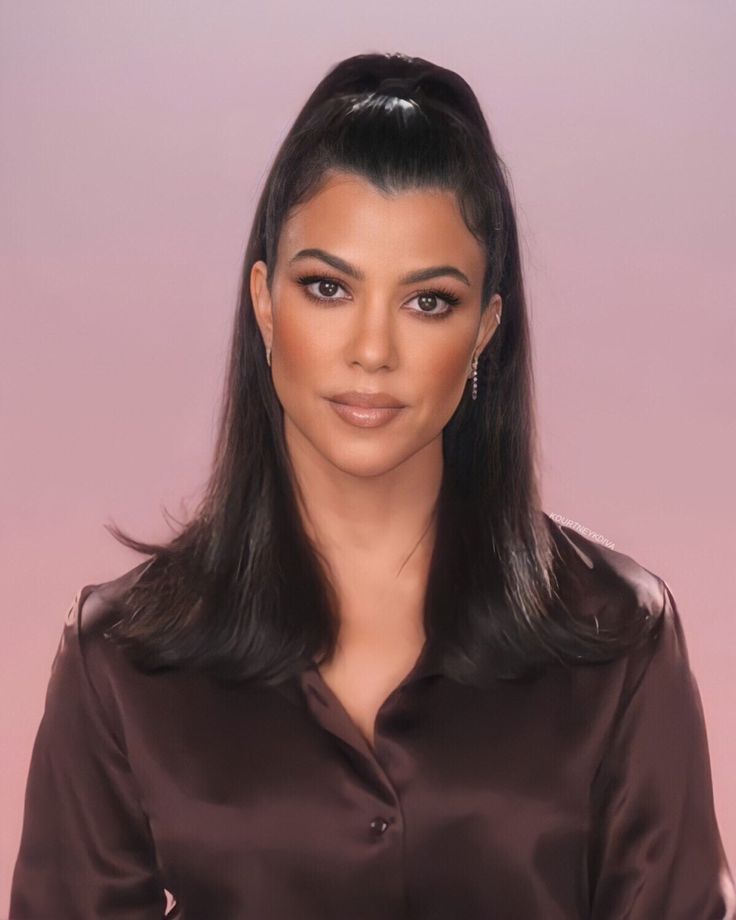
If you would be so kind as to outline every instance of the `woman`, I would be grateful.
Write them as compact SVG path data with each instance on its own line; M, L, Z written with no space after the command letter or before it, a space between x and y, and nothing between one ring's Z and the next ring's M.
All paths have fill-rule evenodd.
M81 587L65 621L30 766L23 833L12 885L11 918L161 918L164 913L189 920L366 920L376 918L538 920L713 920L734 916L733 886L714 812L708 749L701 704L674 598L666 582L631 559L557 524L541 510L536 479L530 346L515 218L505 171L473 91L459 75L418 58L368 53L341 61L313 91L278 154L259 202L247 248L212 476L196 514L167 545L140 543L113 527L115 537L149 558L112 582Z

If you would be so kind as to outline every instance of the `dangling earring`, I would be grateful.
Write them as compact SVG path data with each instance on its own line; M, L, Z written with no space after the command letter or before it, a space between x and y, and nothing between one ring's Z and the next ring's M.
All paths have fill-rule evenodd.
M478 383L478 377L477 372L479 357L475 356L472 363L473 375L472 379L473 381L471 398L477 401ZM500 311L496 314L497 324L500 324L501 318Z
M266 351L267 361L269 368L271 365L271 348L267 347Z

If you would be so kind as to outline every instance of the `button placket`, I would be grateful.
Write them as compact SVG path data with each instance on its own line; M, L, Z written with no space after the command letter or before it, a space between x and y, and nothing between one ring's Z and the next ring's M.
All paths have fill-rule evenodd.
M323 727L341 739L366 759L371 765L378 780L391 798L395 798L396 794L392 783L377 755L377 751L369 744L347 712L339 699L322 679L316 668L309 668L302 673L300 679L303 691L305 692L309 709ZM388 706L400 689L396 688L382 704L381 710ZM381 740L376 736L376 748Z

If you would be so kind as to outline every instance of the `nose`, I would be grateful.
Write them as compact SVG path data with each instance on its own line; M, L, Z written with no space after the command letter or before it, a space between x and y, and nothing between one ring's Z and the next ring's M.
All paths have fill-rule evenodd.
M398 318L396 309L389 305L385 299L376 298L357 305L352 317L346 349L346 353L349 363L356 362L370 372L382 368L395 366L398 356L396 322Z

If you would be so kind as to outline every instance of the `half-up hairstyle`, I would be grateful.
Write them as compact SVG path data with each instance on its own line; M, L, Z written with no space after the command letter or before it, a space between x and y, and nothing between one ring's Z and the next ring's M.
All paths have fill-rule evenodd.
M266 261L270 290L281 230L292 208L311 198L334 171L357 175L389 195L422 188L454 191L465 222L487 253L481 310L497 291L503 300L503 320L479 358L477 402L466 391L443 433L444 475L437 504L437 535L430 565L424 611L426 638L449 676L468 684L483 685L494 679L530 676L549 662L608 661L631 646L647 627L647 616L626 615L620 629L575 611L576 554L566 551L560 528L541 510L537 484L533 382L527 312L516 223L509 180L474 92L459 74L418 57L379 53L354 55L333 67L311 93L278 151L260 195L245 253L212 467L200 504L171 540L161 544L132 539L115 526L105 525L117 540L151 559L124 599L125 613L108 633L142 669L196 668L225 681L255 680L275 684L295 675L309 660L323 660L334 651L339 625L337 597L322 559L304 530L296 501L295 482L283 434L283 411L274 389L250 295L249 275L256 260Z

